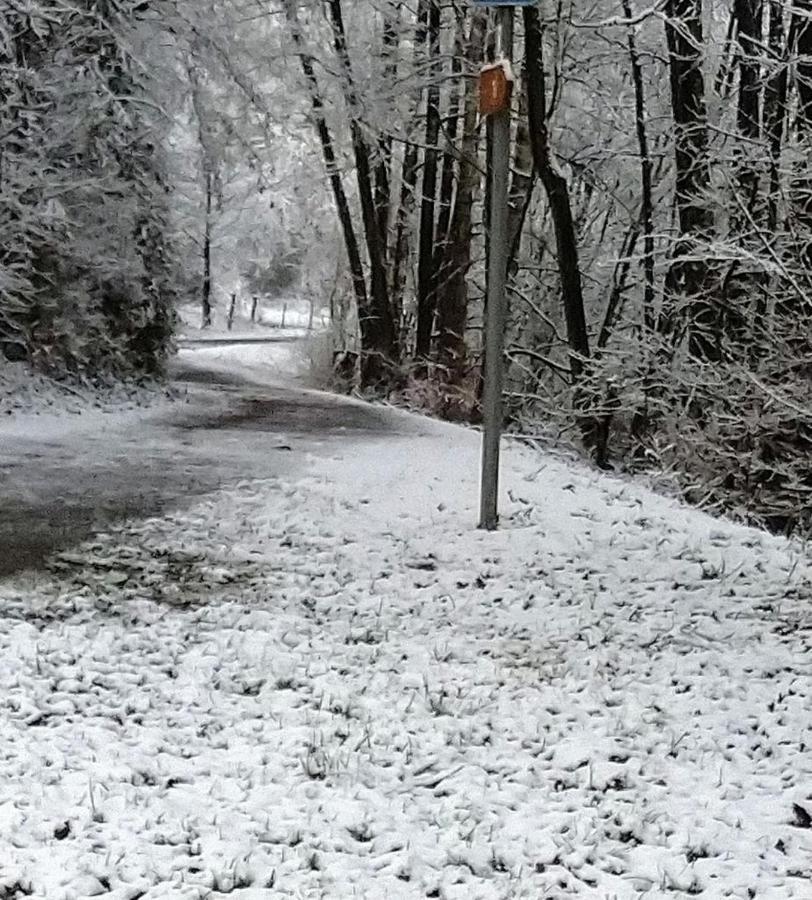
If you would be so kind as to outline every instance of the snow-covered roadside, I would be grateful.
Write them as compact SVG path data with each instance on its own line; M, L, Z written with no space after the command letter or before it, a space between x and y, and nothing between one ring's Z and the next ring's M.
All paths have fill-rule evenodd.
M157 383L143 386L111 385L103 390L59 383L31 371L22 363L9 363L0 357L0 427L5 428L11 422L19 426L39 420L52 419L68 424L79 416L112 413L140 411L147 407L169 406L175 395L172 390Z
M102 389L74 384L60 383L32 371L24 363L8 363L0 354L0 440L5 436L40 436L69 430L94 431L115 429L118 423L129 425L146 415L167 413L177 400L186 401L186 389L171 384L149 383L142 386L128 384L110 385ZM309 341L318 341L320 333L297 327L285 328L247 327L231 333L221 328L204 331L189 329L178 336L182 346L169 364L171 372L179 366L228 374L267 384L299 386L307 382L307 347ZM248 336L257 342L223 347L220 341ZM183 345L184 335L211 344ZM266 343L269 334L274 339Z
M171 412L176 404L190 402L188 386L155 383L141 387L123 384L102 390L59 383L31 371L21 363L6 363L0 356L0 452L4 437L27 437L38 440L75 431L100 433L135 427L140 420L157 418ZM207 370L268 384L297 386L304 382L305 357L302 349L307 339L305 332L291 330L282 342L224 346L198 346L181 348L170 362L170 373L178 368Z
M199 346L181 348L176 357L183 366L240 376L257 382L276 385L298 386L304 381L303 372L304 365L303 350L304 335L288 342L247 344L226 346Z
M0 879L7 896L149 898L503 898L812 897L810 703L810 565L798 546L712 518L615 479L516 447L505 455L505 527L494 535L474 530L478 444L470 432L420 421L422 434L354 441L312 461L307 477L255 483L207 498L191 511L124 527L63 558L52 576L4 584L0 628L0 712L4 739L0 773Z

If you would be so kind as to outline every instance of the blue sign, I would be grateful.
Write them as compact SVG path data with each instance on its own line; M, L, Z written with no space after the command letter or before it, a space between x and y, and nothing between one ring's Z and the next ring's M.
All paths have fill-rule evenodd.
M536 4L537 0L469 0L473 5L478 6L503 7L515 7L532 6Z

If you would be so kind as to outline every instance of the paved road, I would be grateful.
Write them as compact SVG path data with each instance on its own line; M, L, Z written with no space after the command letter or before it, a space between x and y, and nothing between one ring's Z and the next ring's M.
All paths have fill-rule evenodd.
M187 337L180 337L177 342L180 347L225 347L233 345L295 343L301 339L301 335L293 333L273 335L268 336L216 337L193 338Z
M394 433L398 426L397 416L336 397L287 388L262 386L225 373L178 367L173 380L187 395L172 411L132 416L129 426L118 425L111 430L75 430L38 439L0 437L0 577L40 566L51 552L73 546L122 517L146 517L191 503L200 495L248 478L277 478L304 468L307 454L325 452L349 436Z

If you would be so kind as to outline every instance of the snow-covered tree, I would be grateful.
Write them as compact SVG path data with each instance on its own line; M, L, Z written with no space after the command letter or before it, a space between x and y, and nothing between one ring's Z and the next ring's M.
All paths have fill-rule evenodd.
M69 3L38 0L26 4L6 3L0 26L3 83L0 95L0 335L7 349L29 358L38 367L56 374L97 375L105 372L160 371L172 328L173 266L166 233L166 194L161 143L162 118L152 103L147 60L160 29L158 5L131 1Z

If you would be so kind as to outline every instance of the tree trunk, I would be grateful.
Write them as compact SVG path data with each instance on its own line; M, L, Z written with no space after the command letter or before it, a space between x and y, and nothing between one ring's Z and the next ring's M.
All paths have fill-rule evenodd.
M770 183L768 205L768 235L775 236L778 226L778 198L780 187L779 173L786 115L787 87L787 50L784 32L782 0L770 0L770 16L768 38L768 56L771 67L771 73L766 83L764 102L764 125L770 153Z
M760 68L760 57L762 41L762 19L763 9L762 0L735 0L736 16L738 26L739 68L739 88L737 110L737 123L739 132L745 140L741 149L737 176L742 200L751 218L758 218L757 206L759 189L759 173L753 160L754 151L761 136L760 111L762 82ZM746 222L741 222L741 230L746 229Z
M527 68L526 63L521 78L521 88L519 98L519 112L515 138L511 181L509 191L508 224L508 271L513 272L520 249L523 228L535 185L535 173L528 121L527 84Z
M795 80L798 100L797 119L797 134L807 155L812 147L812 0L794 0L792 11L792 44L797 59ZM799 172L793 179L790 190L793 211L801 246L801 255L804 266L807 270L812 269L812 178L808 162L799 166Z
M666 33L669 55L672 110L675 125L676 179L677 208L680 232L685 237L706 235L712 222L703 193L707 190L709 183L709 172L707 156L707 120L702 69L702 50L703 42L700 0L668 0L666 7L668 18Z
M643 323L648 338L654 330L654 249L652 178L652 162L649 150L645 105L645 93L642 69L637 49L634 28L630 27L628 33L628 45L635 96L635 118L641 173L641 222L644 240L643 269L644 273ZM627 19L631 19L632 15L630 0L623 0L623 10Z
M205 214L203 248L203 271L202 294L202 327L206 328L212 326L211 287L211 223L212 201L212 176L210 172L206 174L205 203Z
M567 183L565 178L555 164L550 147L545 104L545 79L541 23L537 7L524 7L524 14L530 139L535 166L546 192L554 225L560 278L570 354L570 368L573 384L577 384L582 376L585 362L590 355L575 231Z
M738 129L742 135L757 140L760 136L760 94L761 86L759 57L762 38L762 0L735 0L736 18L738 25L739 65L739 88L737 114Z
M442 172L439 191L437 223L433 247L432 278L430 289L433 304L436 310L444 286L443 264L448 248L455 185L456 165L454 146L458 134L460 122L461 98L460 84L465 50L465 12L458 12L453 56L451 62L451 74L453 85L448 111L445 121L444 138L446 146L442 158Z
M368 384L385 378L387 368L396 355L396 338L389 297L384 239L380 232L373 191L370 151L365 138L360 120L360 106L355 87L342 13L341 0L327 0L333 34L333 44L343 72L344 91L350 115L350 128L363 222L370 267L370 288L371 302L365 327L368 340L362 364L362 381Z
M723 47L720 57L721 61L714 80L713 88L715 93L723 99L727 98L732 87L735 77L737 51L734 39L736 28L736 16L737 8L735 0L730 12Z
M319 139L326 170L332 190L347 255L356 302L362 348L369 348L371 339L366 329L370 318L369 305L362 259L349 205L338 166L333 139L325 118L324 105L315 71L313 58L306 52L293 0L286 0L285 8L294 44L298 53L303 74L308 85L314 121Z
M478 156L479 134L477 126L478 112L478 99L476 82L472 77L466 81L458 182L449 230L449 240L439 275L443 286L438 299L438 356L440 364L445 368L447 381L455 383L463 379L467 363L467 350L465 336L468 313L468 294L467 277L471 262L472 220L474 201L481 182ZM471 15L471 23L466 47L465 66L468 71L475 70L482 64L487 22L486 13L475 9Z
M396 230L392 268L392 283L393 314L403 328L403 297L406 279L406 270L409 254L409 233L410 221L415 202L415 196L418 173L418 145L411 141L406 144L401 170L401 185L399 202L396 220ZM416 16L416 24L414 40L414 60L416 64L423 49L427 38L427 0L419 0ZM417 91L413 103L413 119L416 119L420 100L420 91ZM414 128L414 120L407 131L411 135ZM403 344L405 335L401 335L400 343Z
M383 256L388 259L389 249L388 245L389 225L391 206L391 180L392 138L391 134L381 134L378 139L378 153L375 169L375 204L378 220L378 229L383 239ZM387 87L394 89L397 72L397 25L394 12L388 9L384 16L383 35L384 81Z
M663 331L675 344L687 328L689 353L700 359L718 359L721 352L722 322L719 308L708 295L709 269L701 243L709 238L713 223L707 197L710 181L707 147L707 119L702 69L703 43L701 0L667 0L665 29L668 48L672 107L675 129L676 183L676 204L680 236L666 281L666 305L661 323Z
M399 323L403 321L403 299L406 283L409 258L409 234L411 216L415 203L416 186L418 174L418 146L410 141L405 148L402 162L400 195L396 219L395 236L391 273L393 315ZM403 344L404 334L399 340Z
M227 330L231 332L233 325L233 321L235 313L236 301L237 295L233 291L230 297L230 303L227 318Z
M195 58L197 49L193 47L186 62L186 69L189 81L192 105L197 123L197 134L202 163L204 202L204 220L202 254L203 270L201 293L202 328L210 327L212 323L211 294L211 240L213 185L213 177L215 169L215 156L212 148L211 133L208 123L208 114L202 94L197 64Z
M428 15L428 43L430 60L426 107L426 127L422 187L418 266L416 357L427 358L430 353L431 338L436 304L432 295L435 224L436 185L439 152L438 147L440 124L440 36L441 14L439 0L429 0Z
M798 126L807 138L812 130L812 0L794 0L792 11L793 44L797 54L796 82L798 97Z

